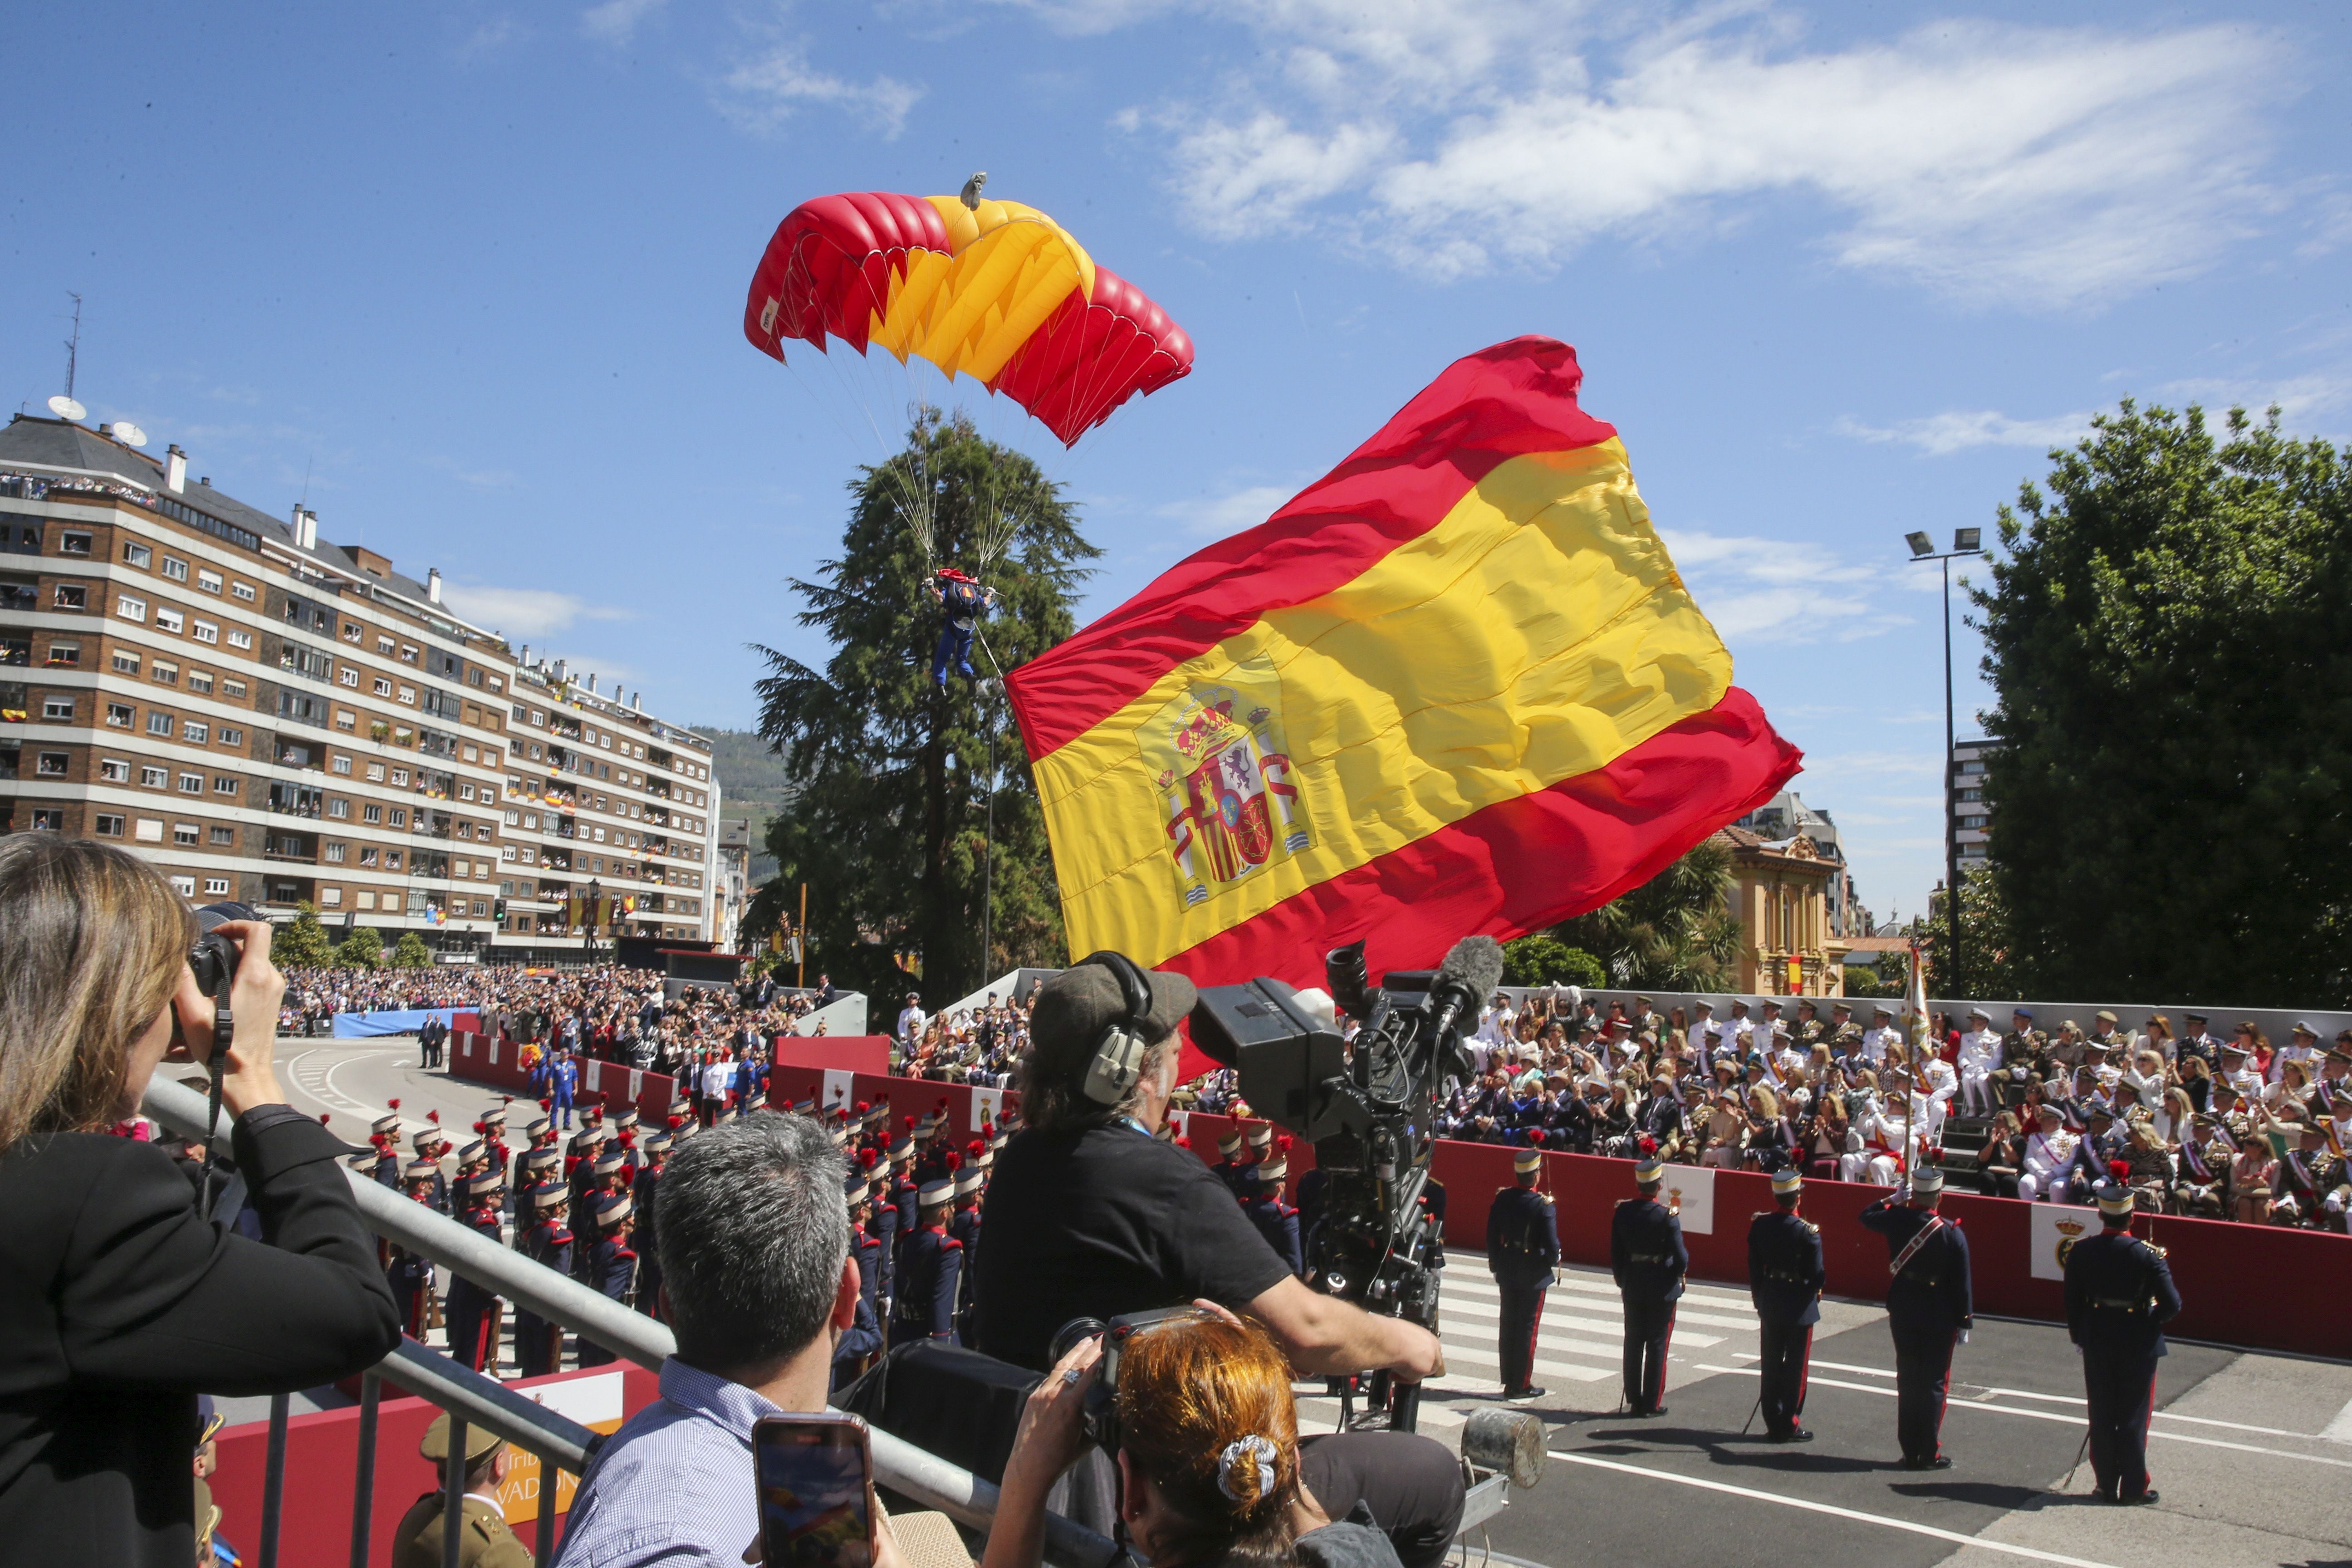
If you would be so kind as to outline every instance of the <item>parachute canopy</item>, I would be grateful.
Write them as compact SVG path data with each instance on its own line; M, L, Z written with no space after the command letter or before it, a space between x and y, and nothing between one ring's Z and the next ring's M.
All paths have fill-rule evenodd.
M864 353L876 343L900 359L922 357L950 375L965 373L1019 405L1070 446L1134 395L1149 394L1190 373L1194 352L1188 335L1140 290L1097 263L1068 232L1042 212L1020 203L877 193L829 195L801 204L777 227L757 268L747 300L744 331L754 345L782 362L784 338L800 339L823 351L834 338Z

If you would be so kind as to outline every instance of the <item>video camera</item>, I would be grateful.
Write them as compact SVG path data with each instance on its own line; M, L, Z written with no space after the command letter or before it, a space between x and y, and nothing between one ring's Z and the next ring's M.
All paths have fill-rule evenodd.
M1336 1025L1291 986L1272 977L1202 990L1191 1019L1192 1042L1213 1059L1237 1069L1240 1093L1251 1107L1314 1145L1316 1167L1326 1175L1321 1212L1306 1248L1309 1286L1382 1315L1400 1317L1434 1331L1444 1244L1436 1220L1419 1202L1428 1181L1439 1100L1448 1084L1475 1071L1461 1033L1502 982L1502 953L1495 940L1478 935L1455 943L1437 971L1389 972L1371 986L1361 942L1326 954L1326 976L1332 1002L1362 1025L1349 1047ZM1418 1390L1402 1388L1391 1410L1392 1427L1412 1430Z

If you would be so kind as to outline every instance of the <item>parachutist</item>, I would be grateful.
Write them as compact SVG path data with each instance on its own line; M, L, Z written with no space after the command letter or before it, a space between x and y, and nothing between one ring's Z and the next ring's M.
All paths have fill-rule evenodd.
M966 209L976 210L981 203L982 191L987 182L988 174L983 171L974 173L966 183L961 194L961 199Z
M932 675L936 686L945 689L948 667L951 660L962 675L971 679L975 674L969 658L979 618L994 604L995 593L961 571L952 567L940 569L928 589L946 610L947 617L935 649Z

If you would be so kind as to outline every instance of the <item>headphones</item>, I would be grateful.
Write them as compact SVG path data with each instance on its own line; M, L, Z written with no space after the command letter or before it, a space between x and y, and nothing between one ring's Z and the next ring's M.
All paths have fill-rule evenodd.
M1135 1086L1150 1043L1144 1031L1144 1023L1152 1003L1151 986L1143 971L1129 958L1116 951L1101 950L1080 961L1080 965L1094 964L1107 969L1117 978L1124 999L1124 1010L1096 1037L1081 1089L1087 1100L1107 1106L1117 1105Z

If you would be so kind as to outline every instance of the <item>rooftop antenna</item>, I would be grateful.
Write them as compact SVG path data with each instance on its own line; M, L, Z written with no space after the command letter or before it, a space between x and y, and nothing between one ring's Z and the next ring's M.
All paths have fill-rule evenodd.
M306 468L305 479L299 505L307 506L307 494L315 463L315 453L306 459Z
M78 347L83 296L68 290L70 299L74 301L73 326L72 335L65 344L68 350L68 363L65 396L69 401L73 400L78 365Z

